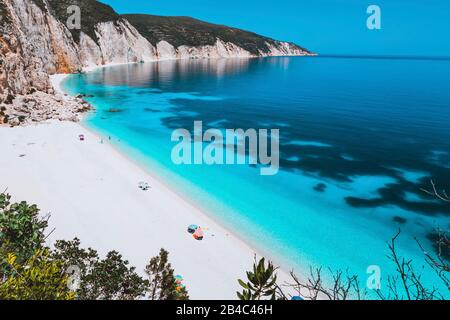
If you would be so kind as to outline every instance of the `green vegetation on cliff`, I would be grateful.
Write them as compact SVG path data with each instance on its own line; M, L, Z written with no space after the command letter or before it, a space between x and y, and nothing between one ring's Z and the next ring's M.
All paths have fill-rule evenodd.
M231 42L243 48L253 54L258 55L260 50L267 53L269 50L267 43L274 44L275 40L242 30L221 25L214 24L187 17L169 17L139 14L127 14L122 16L129 21L142 35L148 39L150 43L155 44L164 40L176 47L183 45L194 46L215 45L217 37L226 42Z

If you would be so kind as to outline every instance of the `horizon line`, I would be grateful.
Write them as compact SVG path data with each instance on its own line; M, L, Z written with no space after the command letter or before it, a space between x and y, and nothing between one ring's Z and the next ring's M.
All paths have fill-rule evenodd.
M375 59L398 60L435 60L439 61L443 60L446 61L450 61L450 56L443 56L413 55L381 55L359 54L322 54L318 53L316 57L323 58L327 58L358 59Z

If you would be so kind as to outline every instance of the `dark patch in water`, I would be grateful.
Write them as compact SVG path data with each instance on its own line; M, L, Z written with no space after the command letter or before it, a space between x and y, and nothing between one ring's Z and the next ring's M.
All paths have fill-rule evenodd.
M343 183L352 183L354 178L358 176L384 176L393 178L396 182L388 184L377 190L377 196L367 199L351 196L345 198L346 203L355 208L371 208L393 206L421 214L428 215L450 214L450 206L438 203L430 198L426 199L421 189L428 186L430 177L434 177L443 183L450 182L450 171L446 168L425 162L428 151L423 149L414 150L419 154L414 157L408 154L409 150L404 150L400 148L393 148L385 152L391 155L387 158L384 153L374 152L365 143L355 150L351 150L352 144L340 147L338 143L321 139L322 143L331 145L326 147L313 145L296 145L288 143L299 139L295 132L286 131L281 135L280 156L280 170L309 174ZM192 131L193 122L202 119L204 126L204 130L210 129L207 123L213 123L219 119L225 119L214 128L224 129L228 128L239 129L258 128L259 117L249 117L245 123L231 112L224 113L220 106L224 101L214 102L214 108L210 102L196 101L194 106L192 101L180 99L171 100L174 105L171 110L176 115L162 118L163 125L171 129L185 128ZM402 171L392 168L396 167L403 168L407 171L427 171L431 174L419 181L409 181L403 177ZM404 199L406 191L425 200L421 201L409 201ZM180 111L196 111L198 115L184 115ZM304 137L309 141L319 141L314 137ZM357 141L354 136L350 136L348 143ZM351 160L342 157L343 153L352 156ZM408 146L408 148L419 148L416 146ZM298 161L288 160L296 157Z
M378 196L373 198L346 197L345 200L350 206L357 208L372 208L384 206L394 205L403 209L431 216L441 214L445 214L449 212L450 206L443 202L439 202L432 198L427 201L407 201L404 196L406 191L413 193L420 197L423 195L419 188L416 188L415 185L404 180L403 183L391 183L377 190Z
M387 85L385 80L373 83L381 87L367 85L362 87L372 98L377 97L376 101L367 100L358 86L357 95L351 96L347 89L353 89L354 81L346 82L345 76L340 83L332 83L333 89L319 99L313 94L323 91L324 82L308 81L297 87L292 86L292 81L285 87L279 86L281 103L265 100L264 81L258 81L256 86L247 85L252 95L247 96L236 90L235 95L218 101L194 100L178 98L170 100L172 115L160 119L169 130L184 128L191 130L194 121L203 120L204 130L211 128L205 124L213 124L214 128L279 128L283 124L280 130L280 170L308 175L351 185L356 176L383 176L392 178L394 182L381 187L370 197L366 199L351 194L345 199L350 206L361 208L395 206L424 215L450 215L450 206L438 203L431 197L426 197L420 189L429 187L429 181L432 177L443 188L450 188L450 154L444 151L449 149L448 130L443 122L449 114L444 108L436 118L432 104L424 108L419 108L423 96L411 90L412 99L396 93L395 83ZM141 70L142 66L106 69L89 84L108 85L124 84L140 89L138 93L146 94L198 92L198 95L217 96L218 79L226 92L230 83L223 79L232 79L234 75L243 71L253 77L270 66L256 58L242 65L229 64L226 78L212 62L191 62L148 64L145 70ZM118 91L94 90L88 90L100 99L118 101L128 98L128 88ZM426 172L427 177L419 181L406 180L401 171L393 168L409 171ZM289 143L297 140L318 142L317 145L297 145ZM405 191L414 195L420 200L412 201L405 199ZM295 79L300 73L291 72L283 75ZM389 89L388 101L378 94ZM130 77L134 69L141 72L140 77ZM364 72L359 70L351 76L361 76L366 79ZM302 91L301 99L296 99L295 92ZM313 89L310 94L302 87ZM134 78L146 80L135 82ZM322 76L330 75L327 70Z
M318 192L322 192L321 193L326 191L327 185L323 183L320 183L316 185L313 189Z
M405 224L407 221L408 220L402 217L396 216L392 218L392 220L397 223L401 224Z
M110 113L120 113L124 111L123 109L114 108L111 108L107 109L107 112Z
M158 113L162 111L160 110L159 110L151 108L144 108L144 111L147 112Z

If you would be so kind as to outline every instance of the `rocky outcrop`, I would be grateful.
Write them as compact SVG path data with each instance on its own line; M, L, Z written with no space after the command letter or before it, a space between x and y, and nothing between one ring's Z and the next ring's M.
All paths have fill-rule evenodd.
M232 43L226 43L219 39L217 39L215 45L193 46L182 45L177 48L165 41L160 41L157 45L156 55L159 60L170 59L186 59L215 58L248 58L253 56L251 53Z
M62 95L58 93L50 94L40 91L31 92L27 94L14 96L12 99L7 98L3 103L0 103L0 124L11 126L25 125L35 122L45 121L51 119L57 119L63 121L78 121L82 113L92 110L91 105L80 96L76 97L70 97Z
M297 46L291 43L285 42L265 42L265 43L267 50L265 51L259 51L260 55L260 56L264 57L271 56L293 56L312 55L314 55Z
M43 11L35 4L27 0L1 0L9 14L9 21L4 27L1 36L1 56L5 73L3 85L0 89L0 93L26 94L33 89L51 93L53 89L50 83L48 75L56 73L71 73L80 70L82 66L79 58L78 51L66 27L47 12Z

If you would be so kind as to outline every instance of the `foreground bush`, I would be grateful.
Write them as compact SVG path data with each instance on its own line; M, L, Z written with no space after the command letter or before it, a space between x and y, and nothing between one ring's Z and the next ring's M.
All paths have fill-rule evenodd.
M50 254L48 250L38 250L34 255L23 263L17 263L17 255L10 253L7 255L6 262L10 270L9 274L0 282L0 300L73 300L76 294L70 290L67 285L68 281L68 277L64 271L62 262L51 258Z
M11 204L9 195L2 193L0 197L0 299L27 299L38 300L45 299L58 300L62 299L95 300L124 300L141 299L164 300L183 300L188 299L188 292L176 282L173 269L168 261L168 252L162 248L159 255L151 259L145 269L146 278L140 276L129 262L123 259L121 254L115 251L108 252L103 260L93 248L84 249L80 247L80 240L76 238L71 241L57 241L54 250L45 247L46 233L48 217L41 218L37 206L29 205L25 202Z

